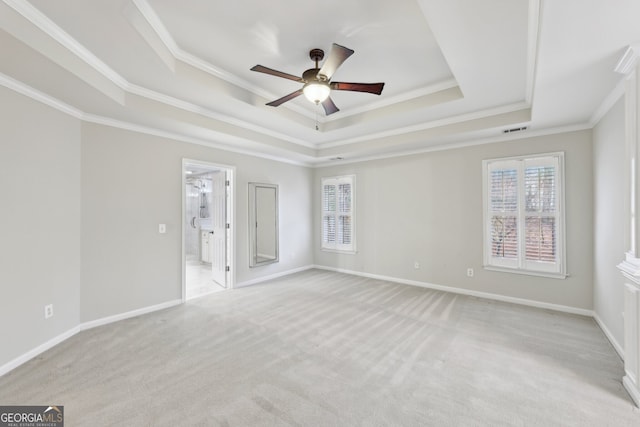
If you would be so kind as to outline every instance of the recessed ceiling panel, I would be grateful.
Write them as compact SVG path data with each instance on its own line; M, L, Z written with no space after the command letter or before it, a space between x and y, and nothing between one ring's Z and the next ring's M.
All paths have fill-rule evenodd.
M308 55L311 48L321 48L327 53L334 42L356 51L335 73L333 80L363 82L386 82L382 97L392 97L450 79L453 77L418 4L414 0L362 2L331 0L320 2L301 2L297 0L214 2L203 0L180 2L169 0L148 0L151 6L180 48L266 91L282 96L297 89L299 85L295 82L249 71L252 66L258 64L296 75L314 66ZM379 99L374 95L356 93L336 93L332 96L343 111ZM305 106L306 101L302 98L295 101Z

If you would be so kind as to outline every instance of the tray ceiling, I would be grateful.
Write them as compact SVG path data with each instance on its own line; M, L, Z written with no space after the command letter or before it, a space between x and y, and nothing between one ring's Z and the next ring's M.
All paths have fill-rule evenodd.
M640 39L640 30L630 17L640 15L638 2L593 0L586 9L579 0L556 2L540 0L473 0L327 1L313 4L290 0L228 2L200 0L178 2L171 0L3 0L0 4L1 83L49 103L89 121L125 127L304 164L324 164L332 158L359 159L447 147L466 142L491 141L501 137L503 129L524 126L532 131L589 126L596 111L623 77L612 71L625 48ZM320 107L301 97L275 108L263 105L301 87L297 82L250 71L256 63L296 75L313 66L308 53L313 47L328 51L334 42L356 51L334 74L335 81L386 82L382 95L334 91L331 96L341 111L328 117Z

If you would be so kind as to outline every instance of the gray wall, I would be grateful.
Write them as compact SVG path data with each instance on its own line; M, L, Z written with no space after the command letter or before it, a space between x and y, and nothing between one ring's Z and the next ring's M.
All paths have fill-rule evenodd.
M92 124L88 124L8 89L0 87L0 290L0 334L7 345L0 345L0 367L50 341L73 332L82 323L181 298L181 172L182 157L236 166L235 207L237 282L247 281L314 264L310 245L312 216L311 205L312 172L307 168ZM248 268L248 223L247 206L249 181L270 182L280 185L280 263L253 269ZM54 304L54 317L44 320L45 304ZM159 223L167 224L167 234L157 233Z
M83 247L81 317L84 322L181 298L181 171L183 158L204 161L236 167L235 191L236 261L236 279L238 283L314 264L309 242L311 238L311 194L312 172L307 168L263 159L94 124L82 124L82 243ZM248 182L278 183L280 200L280 263L249 269L248 222ZM158 234L158 223L167 223L167 234Z
M624 310L623 293L623 277L616 267L624 258L624 254L629 248L625 247L624 223L627 219L624 210L626 185L624 174L626 159L625 136L625 122L624 97L614 105L593 130L594 170L594 311L620 346L624 345L623 321L622 314Z
M612 259L596 263L596 310L617 338L621 335L620 306L617 272L611 269L624 251L618 238L611 240L608 226L621 224L617 217L619 179L621 106L617 105L595 130L596 143L592 148L590 131L578 132L310 170L306 168L94 124L88 124L4 88L0 88L0 187L2 202L0 209L0 287L0 334L10 345L0 346L0 366L85 322L181 298L181 160L186 158L236 166L236 280L240 283L315 264L589 309L593 308L593 195L592 154L596 154L596 256L612 253ZM566 151L568 264L569 279L559 280L486 271L482 270L482 159L551 151ZM358 253L353 256L330 253L319 250L319 190L321 177L356 173L356 202ZM278 183L280 192L280 262L255 269L248 268L248 182ZM44 321L44 304L54 303L54 318ZM156 230L159 223L168 224L167 234L161 235ZM467 267L475 268L475 278L466 278ZM413 268L414 260L421 263L419 271Z
M592 233L592 153L591 132L587 130L527 139L512 142L498 143L316 169L314 182L314 243L316 264L354 271L459 288L590 310L593 302L592 267L593 254ZM565 151L567 249L569 278L563 280L488 271L483 269L482 200L482 159L549 152ZM356 173L356 214L357 254L353 255L327 252L320 249L319 235L320 225L320 178L324 177ZM466 268L474 268L475 275L472 279L466 276ZM414 269L414 261L420 262L420 269Z
M0 366L78 325L79 317L80 267L81 258L80 241L80 121L0 86L0 338ZM54 304L54 317L44 320L45 304Z

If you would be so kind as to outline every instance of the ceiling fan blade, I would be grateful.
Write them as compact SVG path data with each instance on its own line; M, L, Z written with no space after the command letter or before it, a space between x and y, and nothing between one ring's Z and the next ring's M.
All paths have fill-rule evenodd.
M267 74L279 77L296 81L301 83L305 83L304 82L301 77L296 76L283 72L259 65L256 65L249 70Z
M375 94L380 95L383 89L385 83L359 83L337 82L331 82L330 85L331 89L335 90L350 91L363 92Z
M302 89L300 89L287 95L274 101L267 103L266 105L272 106L276 107L286 102L299 96L303 93Z
M334 43L328 56L323 65L318 73L319 75L323 75L329 80L341 64L349 57L354 53L354 51L340 45Z
M340 110L338 108L330 97L328 97L322 103L322 105L325 111L326 115L330 115Z

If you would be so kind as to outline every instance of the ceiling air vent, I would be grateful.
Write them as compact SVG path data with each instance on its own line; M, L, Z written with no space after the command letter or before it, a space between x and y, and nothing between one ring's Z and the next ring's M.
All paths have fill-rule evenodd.
M507 134L517 132L526 130L527 128L525 125L524 127L520 127L509 129L507 129L503 130L503 133Z

